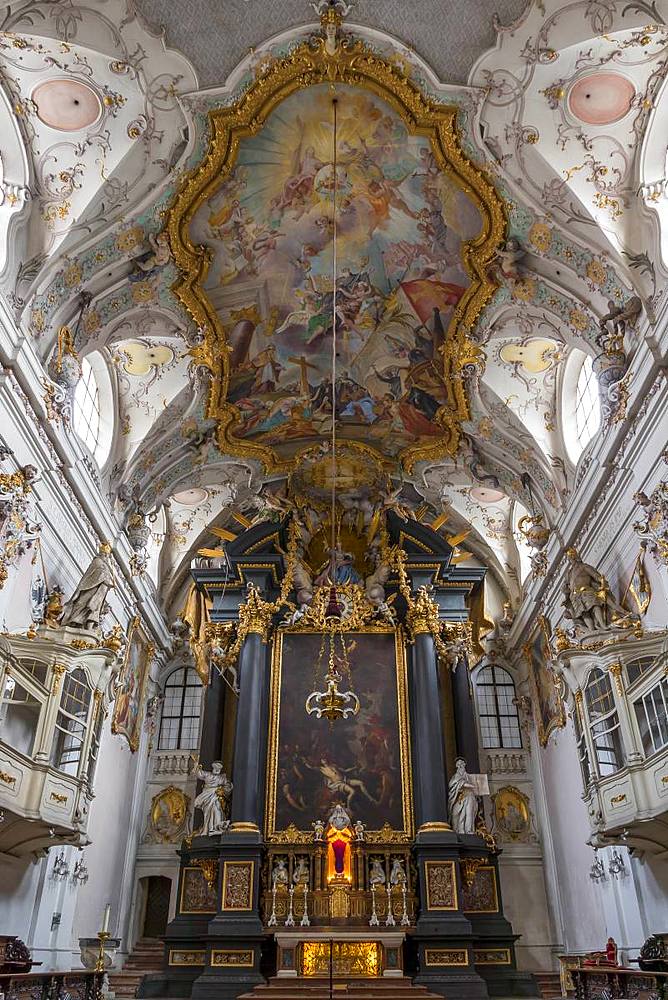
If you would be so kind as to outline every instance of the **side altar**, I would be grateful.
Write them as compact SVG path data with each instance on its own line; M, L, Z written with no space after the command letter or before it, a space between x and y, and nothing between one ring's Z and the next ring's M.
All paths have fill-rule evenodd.
M503 914L496 846L484 824L475 776L479 770L478 743L467 657L476 623L469 619L484 579L484 569L460 567L452 563L453 549L438 532L412 518L387 494L384 502L337 506L334 533L326 506L303 498L263 516L228 544L220 566L202 565L191 572L210 605L207 639L211 665L200 750L202 789L196 802L195 833L182 844L177 913L166 932L164 973L145 977L139 996L237 998L271 977L345 979L407 977L448 998L538 995L532 976L516 970L513 930Z

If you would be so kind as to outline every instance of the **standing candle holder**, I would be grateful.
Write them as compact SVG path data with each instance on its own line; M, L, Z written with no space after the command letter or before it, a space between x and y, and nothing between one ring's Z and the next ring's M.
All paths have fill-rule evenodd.
M293 908L294 886L289 886L289 907L288 914L285 921L285 927L295 927L295 922L293 912Z
M376 927L374 926L379 926L379 921L376 910L376 902L375 898L376 886L375 882L371 882L372 908L372 913L371 917L369 921L369 926Z
M106 970L105 966L106 964L105 959L106 955L105 948L106 941L110 938L110 933L107 931L101 931L97 934L99 942L99 949L98 956L95 967L95 972L105 974Z
M404 881L401 886L402 890L403 906L403 911L401 919L401 926L410 926L410 919L407 910L407 893L406 884Z
M276 900L277 888L276 881L274 879L272 889L272 911L268 923L269 927L277 926L276 904Z
M304 894L304 912L301 921L300 926L305 927L310 926L310 920L308 915L307 906L308 887L305 881L303 884Z
M385 926L396 926L396 922L392 910L392 899L391 894L392 888L389 882L386 887L387 895L387 916L385 922Z

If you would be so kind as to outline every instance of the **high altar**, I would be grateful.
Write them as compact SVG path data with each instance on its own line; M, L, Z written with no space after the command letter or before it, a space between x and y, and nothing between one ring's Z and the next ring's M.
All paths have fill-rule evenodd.
M228 825L214 837L195 834L182 845L177 915L167 929L164 974L144 980L142 996L238 997L269 976L350 978L408 976L446 996L534 995L533 977L516 971L513 931L503 914L495 844L478 811L475 834L456 834L449 823L448 781L460 756L471 774L479 771L478 744L466 654L479 626L469 615L477 608L485 570L452 565L453 549L437 531L412 519L386 495L385 502L337 509L338 553L327 563L330 524L323 504L300 496L283 515L254 524L227 545L227 568L196 568L192 575L210 602L209 638L218 660L207 691L199 767L221 760L233 783Z

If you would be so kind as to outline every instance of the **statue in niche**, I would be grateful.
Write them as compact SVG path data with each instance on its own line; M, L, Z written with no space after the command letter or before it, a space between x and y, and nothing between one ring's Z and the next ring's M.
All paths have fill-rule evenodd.
M272 884L275 889L287 888L289 880L289 875L286 866L286 862L284 858L279 858L276 863L272 871Z
M458 757L456 761L456 768L455 773L449 783L449 797L450 823L455 832L461 834L476 834L476 821L480 806L480 802L477 794L476 787L466 769L466 762L464 758Z
M194 801L194 806L202 810L203 822L199 834L205 836L217 835L227 830L230 822L227 818L227 807L234 786L222 769L222 762L214 761L211 765L211 772L200 768L197 772L197 777L203 781L204 786Z
M563 607L566 614L573 622L587 630L599 630L608 628L620 620L628 619L629 615L614 598L606 578L592 566L584 563L575 548L569 548L567 552L569 566L564 587L564 598Z
M608 301L609 312L600 318L599 325L602 334L608 334L611 326L613 334L623 338L626 332L627 325L634 326L642 312L643 307L641 299L637 296L633 296L619 306L613 299Z
M314 834L314 842L320 842L324 841L325 825L322 820L317 820L312 823Z
M392 863L392 866L390 874L390 883L392 886L403 885L407 883L407 877L403 862L400 858L395 858Z
M330 558L327 564L315 581L317 586L323 586L335 584L359 583L361 578L354 567L354 556L338 547L330 551Z
M308 885L310 880L310 873L307 858L299 857L293 873L293 883L296 885Z
M355 836L357 841L365 841L365 824L358 820L354 825Z
M386 883L386 876L382 862L379 858L371 861L369 876L369 883L374 886L383 885Z
M93 629L98 628L104 611L107 594L115 587L115 579L111 559L111 546L106 542L100 545L99 550L84 573L76 590L65 606L60 624L74 628Z

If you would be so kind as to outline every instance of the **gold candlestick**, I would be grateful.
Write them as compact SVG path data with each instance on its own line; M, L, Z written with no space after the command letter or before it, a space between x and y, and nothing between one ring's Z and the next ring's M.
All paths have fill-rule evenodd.
M96 973L105 973L105 944L110 935L109 931L101 931L97 935L100 943L98 956L95 968Z

